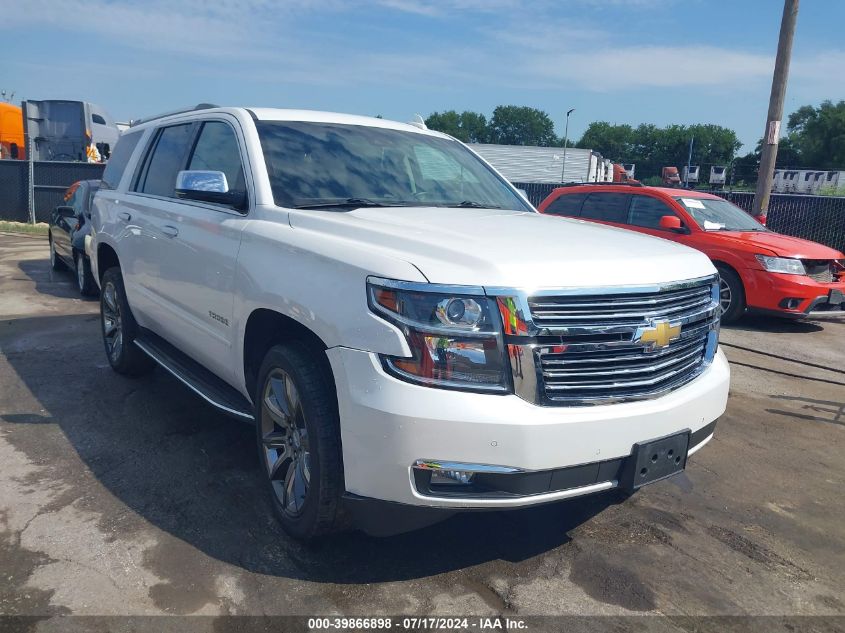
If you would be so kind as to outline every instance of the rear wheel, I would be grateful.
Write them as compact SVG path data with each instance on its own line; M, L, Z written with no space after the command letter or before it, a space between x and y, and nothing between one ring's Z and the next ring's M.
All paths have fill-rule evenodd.
M68 269L64 263L61 259L56 252L54 243L52 239L52 234L49 238L50 259L50 263L52 270L57 271L62 271Z
M255 400L257 412L257 437L259 454L276 515L285 531L296 538L306 540L344 529L340 507L344 483L339 432L339 423L334 389L322 366L314 356L317 352L303 345L294 343L272 347L266 355L259 371Z
M137 376L150 372L156 363L133 343L138 334L138 328L128 304L126 297L120 268L114 267L107 270L103 275L100 305L102 331L105 349L110 365L116 372L130 376Z
M90 296L95 294L95 283L91 272L89 260L80 252L76 252L75 257L75 263L77 282L80 293L84 296Z
M720 276L720 304L722 312L721 319L723 323L731 323L736 321L744 314L746 306L745 299L744 287L741 280L735 271L729 268L722 266L717 266Z

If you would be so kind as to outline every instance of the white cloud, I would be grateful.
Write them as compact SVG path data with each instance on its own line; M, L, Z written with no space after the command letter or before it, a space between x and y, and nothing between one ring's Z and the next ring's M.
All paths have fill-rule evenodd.
M556 51L548 50L541 54L526 55L521 61L520 69L540 81L557 81L587 89L606 92L620 91L635 88L691 86L737 85L744 82L761 80L772 76L773 57L736 50L707 46L632 46L624 47L604 46L584 51Z
M432 90L479 86L544 90L560 88L612 93L634 89L697 88L741 88L770 81L773 63L772 56L738 48L692 44L672 46L630 44L631 34L626 32L624 45L617 30L625 27L616 20L603 21L601 28L565 10L570 7L597 8L587 15L607 16L607 7L665 7L666 0L492 0L363 0L351 4L342 0L180 0L145 0L32 0L7 4L0 30L27 27L65 32L68 45L95 51L107 61L111 50L133 49L140 54L132 61L140 67L168 73L174 66L208 76L218 74L257 82L280 82L309 85L380 85L429 86ZM454 22L463 31L460 37L448 39L433 28L418 29L392 46L398 35L385 19L377 26L353 32L302 26L317 14L331 20L387 10L440 18L468 12L483 14L490 19ZM845 52L835 50L812 59L795 59L792 81L803 86L826 86L842 66Z

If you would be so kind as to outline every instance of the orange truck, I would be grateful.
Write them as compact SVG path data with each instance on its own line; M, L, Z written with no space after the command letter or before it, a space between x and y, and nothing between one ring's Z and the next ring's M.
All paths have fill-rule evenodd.
M25 148L23 122L22 111L20 107L7 103L0 102L0 159L25 159Z
M630 174L629 170L623 165L614 163L612 166L613 168L613 178L612 182L617 183L639 184L639 181L633 178Z
M661 176L665 187L679 187L681 183L681 178L677 167L663 167Z

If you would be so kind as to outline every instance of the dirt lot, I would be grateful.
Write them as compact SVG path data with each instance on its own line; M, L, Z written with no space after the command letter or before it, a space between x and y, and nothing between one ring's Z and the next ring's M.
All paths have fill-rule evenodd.
M424 531L381 540L350 533L310 549L288 539L275 523L261 488L251 428L219 415L162 371L134 382L110 371L101 347L96 301L79 299L70 274L50 272L45 238L0 236L0 615L313 614L698 615L845 615L845 321L833 319L800 323L751 319L723 331L722 340L733 369L732 396L712 442L691 460L686 474L651 486L623 503L610 495L517 512L460 516Z

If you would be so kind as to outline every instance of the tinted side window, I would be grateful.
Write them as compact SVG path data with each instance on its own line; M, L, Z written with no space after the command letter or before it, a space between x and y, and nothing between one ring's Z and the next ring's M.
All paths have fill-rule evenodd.
M569 195L562 195L557 198L546 208L545 213L550 214L577 217L581 215L581 207L588 194L571 194Z
M87 186L83 184L78 187L73 196L72 202L68 204L74 208L77 216L83 213L85 201L87 197Z
M105 119L100 115L98 114L92 114L92 122L95 123L99 124L106 125Z
M144 172L141 176L136 190L148 194L169 197L174 197L177 173L184 168L186 158L193 128L192 124L182 124L163 128L159 133Z
M591 193L587 198L582 208L581 217L617 223L626 223L628 216L628 207L630 198L630 194L610 193Z
M115 189L118 185L129 160L143 133L142 131L130 133L124 134L119 138L107 163L102 177L101 188L106 189Z
M660 228L659 220L663 216L670 215L674 216L677 214L663 202L655 198L643 195L635 195L631 201L630 216L630 224L636 226L658 229Z
M187 168L193 170L205 170L220 171L225 174L229 190L245 191L244 174L237 139L233 130L227 123L213 121L204 123Z

